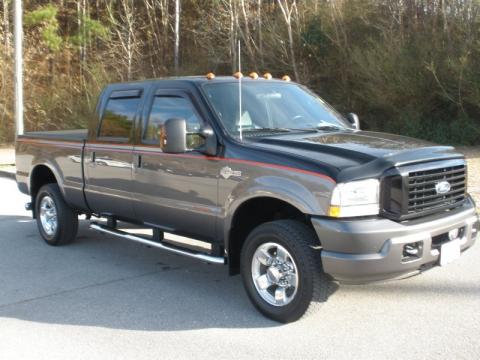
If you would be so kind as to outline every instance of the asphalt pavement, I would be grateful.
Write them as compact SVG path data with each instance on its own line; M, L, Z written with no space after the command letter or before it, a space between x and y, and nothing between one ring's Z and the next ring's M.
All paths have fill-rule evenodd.
M177 358L214 359L254 358L259 359L373 359L480 359L480 247L478 243L455 262L445 267L437 267L419 276L403 280L365 286L332 286L332 293L316 315L288 325L281 325L264 318L250 304L245 294L239 276L229 278L226 267L210 265L90 231L86 221L82 221L77 241L70 245L56 248L47 246L39 236L35 224L23 207L28 198L19 193L13 180L0 179L0 359L173 359Z

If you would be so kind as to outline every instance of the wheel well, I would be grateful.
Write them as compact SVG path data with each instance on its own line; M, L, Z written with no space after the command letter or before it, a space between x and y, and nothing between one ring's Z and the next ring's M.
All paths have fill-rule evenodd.
M30 183L30 193L32 200L32 204L33 206L38 192L43 185L51 183L57 183L55 176L51 169L44 165L40 165L35 167L31 174Z
M278 199L266 197L259 197L247 201L238 208L235 213L232 221L228 241L229 247L228 255L230 274L234 275L239 273L240 263L240 255L242 247L246 239L252 230L260 224L276 220L287 219L294 219L302 222L310 226L312 226L308 220L308 216L295 207L288 203Z

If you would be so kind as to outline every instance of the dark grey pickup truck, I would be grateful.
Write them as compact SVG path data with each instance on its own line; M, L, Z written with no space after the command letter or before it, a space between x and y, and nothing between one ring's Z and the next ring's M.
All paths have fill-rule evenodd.
M436 265L444 265L455 259L479 237L479 218L466 188L467 167L464 156L451 147L439 146L405 137L359 130L358 117L353 114L343 117L317 96L299 84L267 77L215 77L211 75L204 77L184 77L108 85L100 95L96 116L92 118L88 130L28 133L18 138L16 151L17 179L20 190L32 197L27 207L32 210L42 236L49 245L67 244L76 237L79 214L107 219L90 225L95 230L208 262L228 265L231 274L241 273L247 293L255 306L268 317L284 322L294 321L326 298L330 281L361 283L409 276ZM164 231L203 241L209 251L173 243L163 237ZM117 220L150 228L152 236L128 233L119 228Z

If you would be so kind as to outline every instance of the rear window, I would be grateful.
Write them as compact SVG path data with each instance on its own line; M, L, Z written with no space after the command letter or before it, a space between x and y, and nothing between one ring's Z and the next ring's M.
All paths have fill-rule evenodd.
M141 99L139 96L135 97L114 97L119 95L112 94L107 103L103 116L98 136L100 137L115 138L121 140L128 140L132 131L133 123Z

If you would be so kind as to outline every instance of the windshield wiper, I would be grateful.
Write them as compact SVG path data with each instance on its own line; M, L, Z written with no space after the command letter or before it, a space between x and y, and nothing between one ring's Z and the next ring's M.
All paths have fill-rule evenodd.
M340 126L332 125L331 125L320 125L313 128L310 128L310 130L321 131L345 131L349 129L341 127Z
M243 129L244 134L245 133L264 132L269 133L267 132L273 133L277 132L280 133L303 132L308 132L313 133L311 132L325 131L332 130L330 131L341 130L345 130L342 128L338 127L334 125L323 125L325 126L321 126L309 128L267 128L269 127L261 128L257 128Z
M336 130L343 130L345 129L338 126L334 125L322 125L315 127L316 128L314 129L327 131L331 130L335 131Z
M258 132L256 131L262 132L260 131L269 132L290 132L291 130L292 129L282 128L252 128L248 129L243 129L243 132Z

